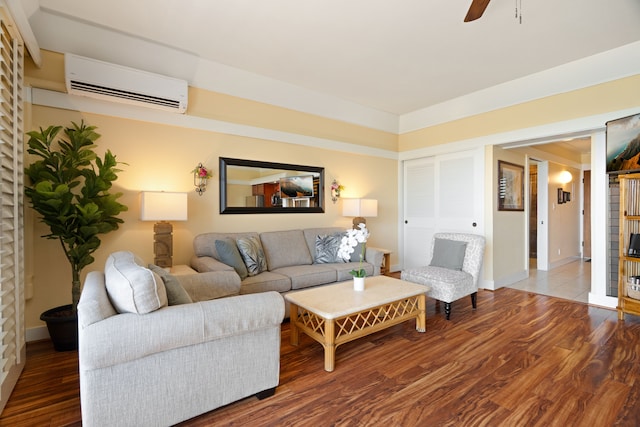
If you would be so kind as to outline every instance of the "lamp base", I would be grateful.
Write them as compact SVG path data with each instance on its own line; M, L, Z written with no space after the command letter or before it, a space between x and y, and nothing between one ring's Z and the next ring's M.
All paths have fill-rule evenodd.
M172 224L162 220L154 225L154 264L162 268L172 267Z
M359 228L359 224L363 223L366 227L366 219L363 217L355 217L352 222L354 230Z

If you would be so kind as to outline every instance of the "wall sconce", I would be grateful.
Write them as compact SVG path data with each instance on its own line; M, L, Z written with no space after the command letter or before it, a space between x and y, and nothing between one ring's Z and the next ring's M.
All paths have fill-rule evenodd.
M140 201L141 206L140 213L140 219L143 221L158 221L154 226L154 264L163 268L172 266L172 248L173 244L172 235L172 224L167 221L187 221L187 193L171 192L156 192L142 191Z
M568 171L562 171L559 176L559 180L561 184L566 184L572 181L572 174Z
M341 191L345 190L344 189L344 186L340 184L334 179L331 185L331 199L334 205L341 196Z
M207 187L208 181L212 176L211 172L205 167L200 162L197 167L192 171L193 175L195 190L200 196L205 192Z
M354 217L353 222L353 227L358 228L359 224L363 222L366 226L366 219L363 217L377 217L377 208L378 202L374 199L342 199L343 207L342 214L343 216Z

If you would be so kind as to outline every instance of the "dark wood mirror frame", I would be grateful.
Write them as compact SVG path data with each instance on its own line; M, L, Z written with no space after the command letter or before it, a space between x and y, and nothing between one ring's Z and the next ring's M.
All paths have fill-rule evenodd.
M324 168L320 167L298 165L229 158L219 157L220 207L220 214L261 214L284 213L324 213ZM228 187L229 167L237 166L245 168L254 168L259 169L263 174L265 170L273 170L273 174L269 173L266 176L276 175L279 173L286 174L286 171L299 172L295 175L313 175L314 195L312 199L316 205L305 207L298 206L292 207L283 207L282 205L268 206L232 206L228 199L229 191ZM282 203L282 198L275 198L278 202Z

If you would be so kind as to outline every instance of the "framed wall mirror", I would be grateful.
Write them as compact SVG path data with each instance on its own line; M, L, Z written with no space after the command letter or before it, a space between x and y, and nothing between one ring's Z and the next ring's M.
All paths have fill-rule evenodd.
M273 213L324 213L324 168L320 167L298 165L219 157L220 188L220 214Z

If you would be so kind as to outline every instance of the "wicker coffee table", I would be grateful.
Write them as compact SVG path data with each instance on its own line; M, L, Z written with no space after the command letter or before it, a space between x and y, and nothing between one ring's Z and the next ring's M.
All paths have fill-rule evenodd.
M415 318L417 332L426 331L425 298L428 287L385 276L375 276L366 278L365 291L355 292L351 281L288 293L284 296L290 304L291 345L298 345L300 330L324 346L325 353L325 371L334 371L336 347L342 344L384 329L390 326Z

